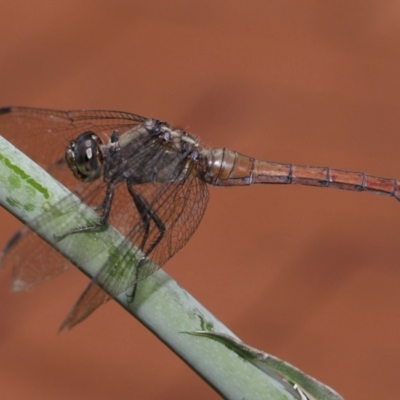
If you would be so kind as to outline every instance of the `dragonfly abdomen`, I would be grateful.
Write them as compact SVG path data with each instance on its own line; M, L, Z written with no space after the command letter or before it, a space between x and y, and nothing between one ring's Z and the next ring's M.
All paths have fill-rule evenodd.
M203 151L202 156L206 157L207 163L204 179L209 183L216 186L235 186L255 184L296 184L320 187L328 187L354 191L364 191L394 197L400 201L400 182L395 179L377 177L360 172L353 172L325 167L303 166L291 164L286 164L260 160L255 159L225 148L216 148L209 150Z
M364 191L389 196L393 196L400 200L400 182L395 179L377 177L360 172L355 172L342 170L326 167L303 166L290 164L283 164L265 161L255 160L253 174L253 183L276 183L297 184L321 187L328 187L354 191Z

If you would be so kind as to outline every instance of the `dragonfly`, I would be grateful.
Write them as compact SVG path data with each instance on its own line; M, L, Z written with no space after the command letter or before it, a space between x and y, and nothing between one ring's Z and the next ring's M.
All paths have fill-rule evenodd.
M198 227L206 208L209 196L208 186L247 186L253 184L295 184L369 192L400 199L400 181L369 175L363 172L353 172L326 167L306 166L260 160L226 148L206 148L192 135L163 121L126 112L93 110L63 111L21 107L0 108L0 134L21 150L96 211L98 219L93 224L79 226L64 233L64 236L99 230L107 224L114 226L126 238L125 243L117 248L114 260L107 260L97 275L93 278L68 315L61 327L71 328L86 318L96 309L110 299L133 287L132 298L138 283L158 270L187 243ZM4 248L1 259L2 265L13 267L14 289L25 289L50 279L67 269L68 261L28 228L22 228ZM102 288L109 277L106 272L110 264L117 258L123 260L132 249L139 253L125 277L107 286L108 294Z

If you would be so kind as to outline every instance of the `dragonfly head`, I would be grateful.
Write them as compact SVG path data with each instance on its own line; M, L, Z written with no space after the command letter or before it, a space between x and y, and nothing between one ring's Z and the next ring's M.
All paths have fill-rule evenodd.
M100 177L102 172L103 160L102 153L100 147L102 143L98 135L90 131L86 131L78 136L75 140L71 141L66 148L65 154L65 158L70 169L75 177L79 180L89 182L94 180Z

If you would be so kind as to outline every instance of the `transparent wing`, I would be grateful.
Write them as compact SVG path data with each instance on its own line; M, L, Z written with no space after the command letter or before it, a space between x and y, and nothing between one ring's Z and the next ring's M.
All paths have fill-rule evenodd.
M126 241L113 250L99 273L83 294L62 327L71 327L86 317L110 297L100 289L106 287L112 296L116 296L131 286L152 274L187 243L199 224L208 202L208 191L204 182L197 178L195 162L179 152L165 147L165 143L152 137L140 137L132 144L126 162L111 157L107 162L117 165L116 174L122 173L120 166L125 164L146 182L139 184L129 179L130 174L125 173L125 180L113 175L107 180L115 183L115 193L108 221L126 237ZM133 114L103 111L80 111L68 112L22 108L0 109L0 133L38 162L72 191L76 187L77 182L62 160L65 146L83 131L92 130L108 143L108 136L117 130L120 135L146 119ZM37 239L32 233L25 233L5 251L5 263L13 262L16 279L21 287L26 287L48 279L65 269L65 261L53 250L54 256L48 257L50 251L46 243ZM93 207L103 204L106 188L106 182L100 180L90 183L83 183L75 191L84 202ZM152 178L160 164L170 175L158 182ZM29 262L24 262L16 255L27 248L35 249L29 258ZM61 214L70 213L70 202L64 200L56 206ZM144 255L148 258L137 269L138 262ZM46 226L46 216L36 222ZM140 200L138 208L135 198Z
M126 235L127 240L114 250L100 272L89 285L63 323L61 328L71 328L89 315L110 297L99 288L107 286L107 292L114 297L152 274L161 267L186 244L197 228L205 211L208 200L208 190L205 183L197 178L193 164L184 179L164 183L152 182L135 186L135 190L147 203L151 211L163 225L165 230L160 238L161 233L159 227L155 221L150 219L147 234L143 226L143 222L138 210L134 205L127 189L121 185L110 215L110 224L116 227ZM142 263L138 270L138 260L150 250L146 261ZM146 244L141 247L145 233L147 237ZM152 251L151 248L155 242L158 242Z
M115 130L124 131L132 128L145 120L145 118L137 115L123 112L87 110L81 111L61 111L21 107L0 108L0 135L8 140L45 169L58 180L71 190L77 189L79 182L73 177L64 160L64 151L68 143L82 132L90 130L94 131L105 140ZM3 250L0 259L1 268L11 266L13 270L13 281L12 286L14 290L22 290L43 282L66 270L69 264L64 258L30 230L23 228Z
M64 160L64 151L70 140L74 139L81 133L85 131L94 131L106 142L113 131L125 131L143 122L146 118L133 114L121 112L88 110L78 111L61 111L20 107L0 108L0 135L8 140L46 170L51 166L55 166L60 160ZM70 173L62 177L62 183L71 190L76 186L76 181Z
M18 291L25 290L31 287L45 282L53 278L68 269L70 263L54 249L28 228L23 227L12 237L5 247L0 253L0 264L2 268L12 268L12 291ZM46 257L42 256L45 252Z
M60 331L66 328L71 329L76 325L81 322L85 319L91 314L99 307L112 298L96 284L92 281L78 299L76 303L67 316L63 322L60 327Z
M205 211L208 200L208 189L204 183L191 174L189 178L182 181L163 185L159 187L155 184L141 185L140 189L143 196L149 198L154 198L151 209L156 212L162 221L166 229L161 240L138 271L137 266L137 260L141 258L137 253L136 248L143 237L143 230L133 229L127 238L133 245L128 247L125 242L112 253L107 263L95 279L90 283L68 315L61 327L70 329L87 317L100 306L110 299L109 295L102 290L100 286L107 287L107 292L115 297L130 287L151 275L161 267L186 244L197 228ZM150 244L161 234L153 221L149 230Z

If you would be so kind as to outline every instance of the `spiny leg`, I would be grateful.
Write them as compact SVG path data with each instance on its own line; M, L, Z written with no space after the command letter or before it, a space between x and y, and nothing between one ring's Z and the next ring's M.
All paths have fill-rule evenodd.
M86 226L80 226L72 229L65 233L61 235L55 235L56 239L60 240L70 234L95 230L102 227L107 223L111 209L114 193L114 186L111 182L107 187L107 188L102 204L99 206L91 208L94 210L101 210L103 211L98 222L92 225Z
M137 282L140 274L140 270L144 262L157 245L159 244L163 237L165 232L165 226L161 220L142 195L135 191L131 185L127 183L128 192L130 194L139 213L144 232L139 248L142 251L143 255L138 261L135 267L135 282ZM149 246L146 250L144 249L149 236L150 230L150 220L153 221L159 233L157 237ZM136 293L137 283L135 283L132 290L131 298L131 302L133 301Z
M128 185L128 190L130 194L139 213L142 225L144 232L143 237L141 243L139 247L142 252L144 251L144 247L146 242L148 238L150 227L150 223L146 207L143 204L143 198L137 193L132 189L130 190ZM137 287L137 283L135 283L132 289L132 292L130 296L130 302L133 302L136 292ZM139 260L135 268L135 282L138 277L138 267L141 260Z

